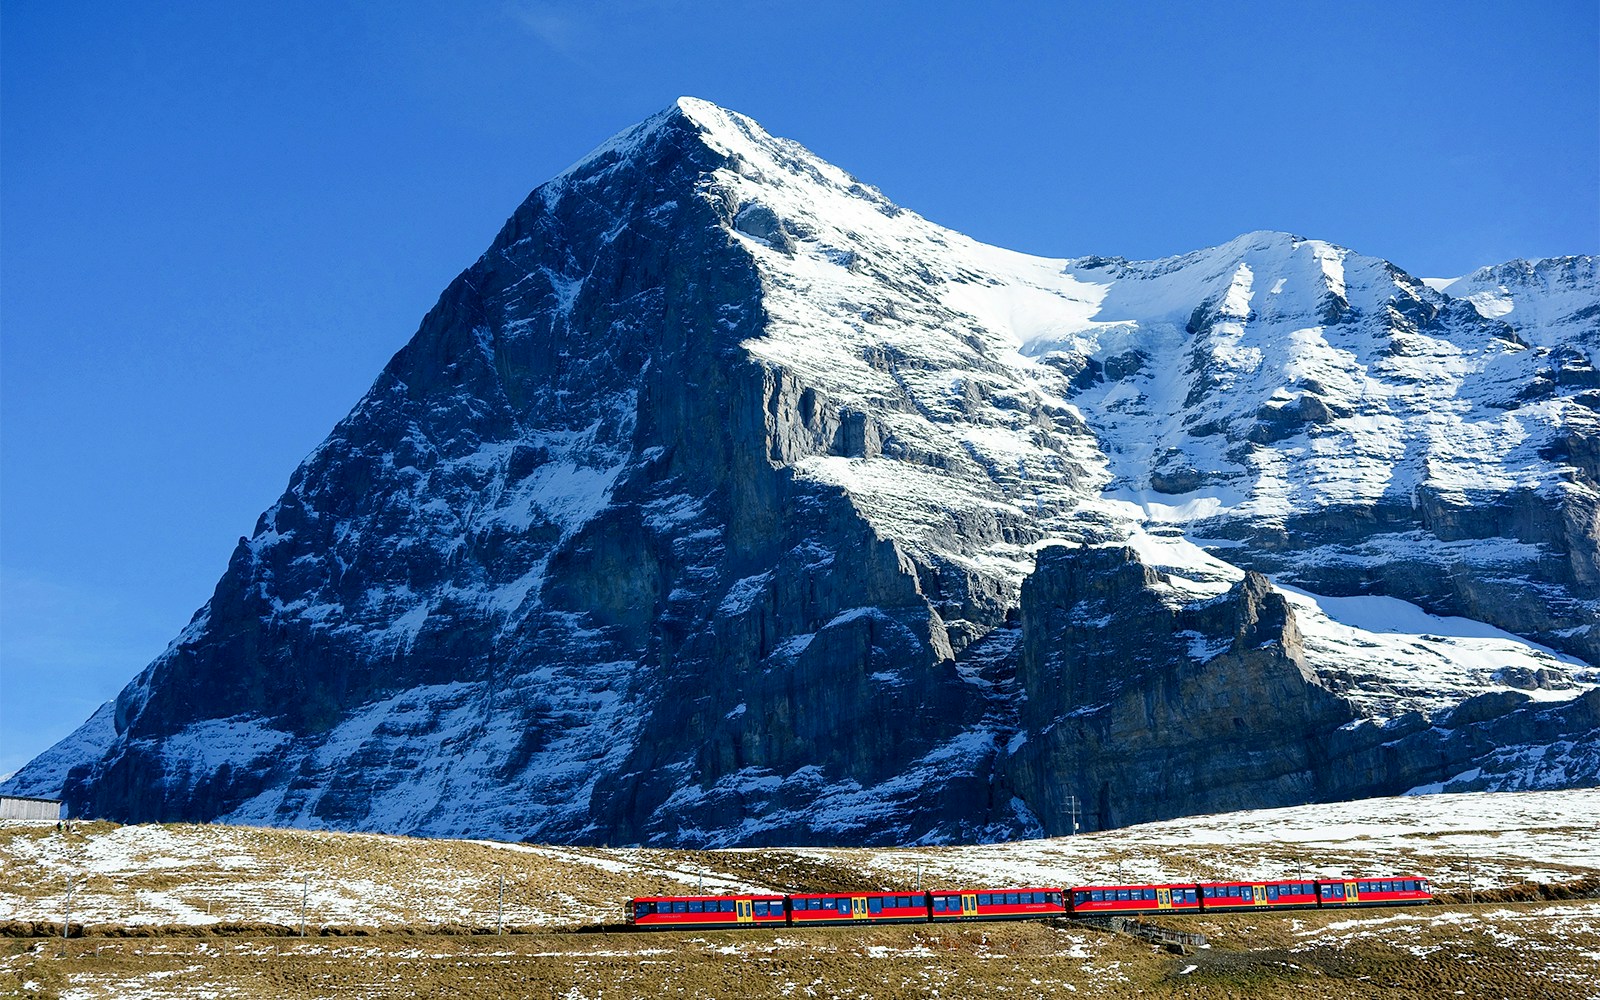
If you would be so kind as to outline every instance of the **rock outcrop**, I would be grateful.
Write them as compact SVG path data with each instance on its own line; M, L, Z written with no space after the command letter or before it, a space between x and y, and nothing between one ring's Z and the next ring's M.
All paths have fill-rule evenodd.
M1020 744L1006 762L1005 775L1048 830L1064 830L1072 821L1066 795L1076 795L1089 829L1126 825L1159 817L1311 801L1318 798L1320 776L1326 765L1329 734L1356 717L1350 705L1324 688L1306 664L1292 608L1262 575L1251 572L1221 595L1187 605L1166 574L1148 568L1128 548L1045 549L1022 594L1023 639L1018 680L1028 696L1020 711Z

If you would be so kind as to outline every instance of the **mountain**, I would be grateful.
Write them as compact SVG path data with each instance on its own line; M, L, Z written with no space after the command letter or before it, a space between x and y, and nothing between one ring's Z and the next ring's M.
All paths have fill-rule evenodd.
M239 544L209 603L112 704L2 787L13 794L64 794L77 812L129 820L207 820L567 842L698 845L989 840L1106 827L1194 813L1446 788L1482 790L1600 785L1600 278L1595 257L1511 263L1433 287L1389 263L1319 241L1268 231L1158 262L1038 258L988 246L933 224L748 118L688 98L608 142L528 197Z

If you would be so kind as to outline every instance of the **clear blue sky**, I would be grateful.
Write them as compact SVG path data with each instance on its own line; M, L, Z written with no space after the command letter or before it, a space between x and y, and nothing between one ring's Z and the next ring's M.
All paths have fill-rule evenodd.
M1388 258L1420 276L1451 276L1505 258L1600 251L1600 35L1596 2L1174 3L569 2L92 4L3 0L0 20L0 774L11 770L70 730L145 665L209 596L235 541L284 487L291 471L357 399L455 273L473 261L525 193L611 134L689 93L731 107L808 146L926 216L993 243L1044 254L1150 257L1196 249L1260 227L1300 232Z

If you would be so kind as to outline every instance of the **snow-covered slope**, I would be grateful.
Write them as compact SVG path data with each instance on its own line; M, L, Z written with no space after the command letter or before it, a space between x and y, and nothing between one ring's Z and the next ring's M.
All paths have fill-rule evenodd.
M1503 265L1434 289L1385 261L1283 233L1250 233L1222 246L1159 261L1038 258L988 246L932 224L748 118L689 98L609 141L531 195L241 544L211 603L104 715L7 784L104 814L607 842L713 843L993 838L1060 829L1062 779L1091 782L1112 759L1210 761L1193 779L1148 775L1102 794L1090 822L1106 825L1200 809L1379 793L1444 781L1592 783L1600 607L1600 383L1593 366L1600 288L1593 257ZM1530 772L1526 755L1556 741L1566 765Z
M632 895L705 891L760 892L814 891L852 885L975 885L1080 885L1100 882L1318 877L1402 871L1430 878L1440 894L1493 889L1533 882L1563 884L1600 876L1600 829L1593 822L1600 791L1592 789L1514 794L1429 795L1203 816L1055 839L898 850L768 848L714 852L532 845L487 841L432 840L204 825L91 825L77 835L63 836L44 826L0 822L0 921L60 919L61 886L72 876L82 880L72 915L86 924L167 925L267 922L293 927L306 889L310 925L414 926L424 924L493 925L497 908L497 876L505 876L504 921L511 926L564 926L613 920L618 902Z

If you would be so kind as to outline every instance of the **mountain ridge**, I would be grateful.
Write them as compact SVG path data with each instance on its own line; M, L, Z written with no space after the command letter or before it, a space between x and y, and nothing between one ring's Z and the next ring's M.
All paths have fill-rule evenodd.
M612 138L530 195L237 548L211 602L113 705L5 786L63 789L76 808L127 818L199 818L595 842L710 843L992 839L1060 829L1052 776L1105 786L1110 759L1222 758L1211 792L1174 789L1147 775L1097 795L1096 827L1229 803L1261 806L1462 781L1523 781L1540 732L1570 734L1568 781L1600 781L1587 725L1596 675L1595 352L1580 257L1486 273L1468 301L1437 291L1385 261L1287 234L1249 232L1222 246L1152 262L1044 258L993 248L933 224L743 116L688 98ZM1022 666L1069 647L1114 665L1169 616L1171 633L1110 703L1078 704ZM1268 705L1283 682L1319 705L1284 733L1223 710L1228 702ZM1538 305L1482 306L1493 277L1495 302L1562 290L1555 344L1518 332L1503 316L1543 317ZM1026 612L1029 581L1039 593L1127 595L1091 617ZM1390 628L1377 599L1501 626ZM1216 722L1168 732L1133 707L1153 697ZM1452 744L1431 721L1460 720L1499 742ZM1254 621L1270 606L1267 629L1246 643L1229 615Z

